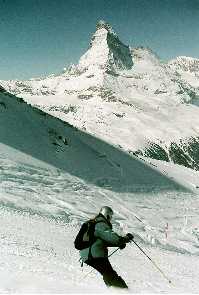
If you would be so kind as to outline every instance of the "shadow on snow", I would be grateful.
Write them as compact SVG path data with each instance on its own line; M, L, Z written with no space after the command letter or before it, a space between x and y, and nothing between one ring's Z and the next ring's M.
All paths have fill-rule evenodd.
M86 133L74 127L27 104L20 98L14 96L8 93L0 93L0 142L5 145L25 154L54 166L68 173L81 179L86 182L118 192L148 192L156 190L180 190L185 191L186 189L134 157L100 139ZM26 157L24 154L24 161Z

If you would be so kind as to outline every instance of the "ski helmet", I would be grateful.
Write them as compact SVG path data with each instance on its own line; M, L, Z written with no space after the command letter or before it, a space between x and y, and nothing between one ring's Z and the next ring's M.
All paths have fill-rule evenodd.
M100 214L102 214L109 222L111 219L113 214L113 210L109 207L107 206L103 206L100 210Z

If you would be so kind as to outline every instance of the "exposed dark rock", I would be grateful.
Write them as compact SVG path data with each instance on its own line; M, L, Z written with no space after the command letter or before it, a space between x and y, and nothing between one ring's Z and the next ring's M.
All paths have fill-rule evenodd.
M172 161L173 163L197 170L199 170L199 137L193 138L195 137L191 137L190 139L185 141L181 140L179 143L173 142L172 142L168 148L168 151L159 145L154 143L150 142L148 147L142 150L137 150L132 153L136 156L143 156L158 160L167 161L167 162Z
M82 94L78 95L78 98L82 100L88 100L92 98L94 96L91 94Z
M189 143L188 141L187 151L190 156L194 162L193 164L195 165L193 165L197 171L198 169L199 171L199 137L196 138L192 137L194 138L190 138Z
M173 162L180 165L190 168L192 167L192 165L191 160L189 156L184 150L182 146L180 146L173 142L170 146L169 149L169 154L172 161Z
M144 156L159 160L165 161L169 162L169 158L167 152L159 145L155 143L150 142L149 146L148 148L144 150L143 155Z
M7 91L0 85L0 92L4 92L3 93Z

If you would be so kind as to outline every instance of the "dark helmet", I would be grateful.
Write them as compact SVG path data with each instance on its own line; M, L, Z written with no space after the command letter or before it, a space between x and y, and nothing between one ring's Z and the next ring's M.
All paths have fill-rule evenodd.
M108 221L110 221L113 215L113 210L109 207L107 206L103 206L100 210L100 212L99 213L103 215Z

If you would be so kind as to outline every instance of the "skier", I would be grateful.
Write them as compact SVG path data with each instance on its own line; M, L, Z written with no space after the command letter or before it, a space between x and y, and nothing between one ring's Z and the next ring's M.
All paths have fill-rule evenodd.
M94 219L95 223L93 237L93 242L90 247L80 250L80 254L82 262L83 262L97 270L103 277L103 279L107 287L112 286L120 288L129 288L125 282L114 270L108 258L108 247L118 247L121 249L125 249L126 243L130 242L134 237L130 234L125 235L127 236L122 237L117 234L112 230L112 226L111 221L113 215L113 211L109 206L105 206L101 208L101 209L98 215Z

